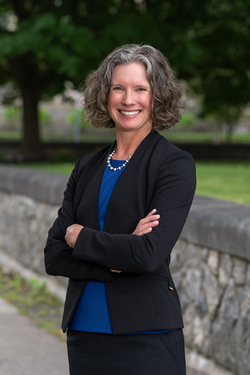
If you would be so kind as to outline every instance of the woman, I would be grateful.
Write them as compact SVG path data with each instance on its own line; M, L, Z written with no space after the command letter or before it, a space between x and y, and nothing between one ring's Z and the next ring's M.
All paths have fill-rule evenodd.
M125 45L113 51L87 79L85 90L85 110L90 121L97 127L116 127L116 142L109 147L80 159L77 163L69 180L62 205L57 218L50 230L45 252L46 271L52 275L61 275L69 278L62 328L66 331L70 371L70 375L89 374L129 375L149 374L166 375L185 374L185 364L182 315L178 297L169 269L171 251L179 236L189 211L195 191L195 169L193 160L189 154L180 150L157 133L155 129L164 130L174 125L180 120L180 106L181 91L172 71L162 54L151 46Z

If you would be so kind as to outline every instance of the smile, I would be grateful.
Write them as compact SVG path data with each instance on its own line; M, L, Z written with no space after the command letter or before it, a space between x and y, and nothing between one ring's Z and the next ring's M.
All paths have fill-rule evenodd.
M120 113L126 115L135 115L140 113L142 111L138 110L140 111L125 111L119 110Z

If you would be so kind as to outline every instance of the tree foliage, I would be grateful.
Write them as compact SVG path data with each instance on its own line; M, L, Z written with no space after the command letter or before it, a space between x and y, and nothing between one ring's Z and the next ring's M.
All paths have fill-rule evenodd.
M146 43L151 44L162 51L176 71L179 78L188 81L191 89L203 99L203 115L212 114L222 120L232 123L237 120L243 106L249 102L250 74L249 70L250 52L249 46L250 4L248 0L179 0L172 1L158 0L70 0L0 0L0 84L11 80L20 91L23 98L24 116L24 128L23 153L29 158L42 153L39 144L39 123L37 113L37 106L40 99L49 97L63 91L65 81L70 80L77 88L90 70L96 68L99 62L114 48L125 43Z

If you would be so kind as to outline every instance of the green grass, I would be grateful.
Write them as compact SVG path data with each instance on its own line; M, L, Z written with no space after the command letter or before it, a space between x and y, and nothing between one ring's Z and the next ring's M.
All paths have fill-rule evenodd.
M20 166L29 168L36 169L53 172L68 175L68 177L71 173L74 167L74 163L70 163L66 162L68 163L21 163L17 165L20 165ZM16 167L17 164L15 164Z
M235 163L209 162L196 162L197 172L197 194L205 195L241 203L250 204L250 162Z
M60 328L63 308L63 304L60 300L48 293L46 289L46 284L40 282L33 278L27 281L22 278L17 274L4 272L0 265L0 296L15 305L21 313L29 318L40 327L51 333L64 339L64 335Z
M196 162L197 172L197 188L196 193L199 194L232 201L240 203L250 204L250 162ZM74 165L73 163L66 163L54 164L44 163L46 164L38 163L32 164L20 164L23 166L55 172L70 175Z

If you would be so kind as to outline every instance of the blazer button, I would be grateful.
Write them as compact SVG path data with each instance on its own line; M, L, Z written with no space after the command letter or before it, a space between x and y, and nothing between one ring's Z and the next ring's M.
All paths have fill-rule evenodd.
M172 292L173 290L173 286L172 288L169 284L168 287Z

